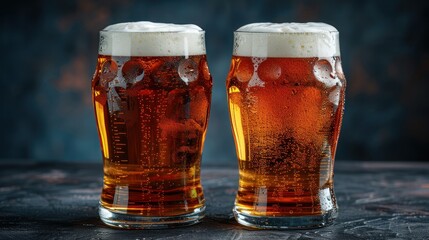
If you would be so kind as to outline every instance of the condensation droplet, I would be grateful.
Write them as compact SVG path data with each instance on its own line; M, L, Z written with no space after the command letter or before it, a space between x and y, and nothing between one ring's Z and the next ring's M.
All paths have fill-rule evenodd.
M282 71L281 67L279 66L276 60L275 60L268 59L262 62L261 62L257 70L258 74L258 75L263 81L268 82L274 81L278 79L281 75Z
M338 78L343 79L345 79L345 77L342 67L341 60L339 57L337 60L336 58L335 66L335 70L338 77Z
M340 98L340 94L341 88L337 86L337 87L334 88L329 94L329 101L336 106L338 106Z
M335 73L333 71L333 67L331 62L326 59L319 59L315 64L313 68L313 72L316 79L325 84L326 87L331 87L335 85L336 83Z
M183 81L187 83L195 81L198 77L198 67L196 63L191 59L184 59L180 61L178 68L178 73L180 77Z
M116 62L113 60L108 60L104 62L101 68L100 79L100 85L105 88L109 87L108 86L108 83L112 81L117 75L118 70L118 66Z
M105 50L106 48L107 50L108 44L108 40L107 42L104 36L100 36L99 52L104 52Z
M142 80L144 76L144 68L142 62L138 60L130 60L125 63L122 69L122 73L124 78L125 78L126 82L130 84L134 84Z
M236 74L237 79L241 82L248 82L252 77L254 73L254 67L253 63L250 59L246 58L244 58L240 60L237 65Z

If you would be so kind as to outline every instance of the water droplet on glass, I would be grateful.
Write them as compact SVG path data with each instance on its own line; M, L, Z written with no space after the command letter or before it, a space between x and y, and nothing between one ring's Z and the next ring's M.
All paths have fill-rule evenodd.
M108 83L112 81L117 75L118 69L117 63L115 61L111 60L108 60L104 62L101 68L100 79L100 85L106 88L108 87Z
M340 98L340 94L341 88L338 86L336 86L329 94L329 101L335 105L336 106L338 106Z
M258 70L257 68L258 74L258 75L262 80L266 82L273 81L277 80L281 75L282 71L281 67L278 65L276 59L268 59L260 63Z
M313 72L316 79L325 84L326 87L331 87L335 85L336 83L335 74L333 71L332 63L326 59L319 59L315 64L313 68Z
M254 65L251 59L245 58L239 61L237 65L236 74L237 79L241 82L248 82L251 78L253 76L254 70Z
M184 59L180 61L178 68L178 73L180 77L183 81L187 83L195 81L198 77L198 67L196 63L191 59Z
M122 69L122 73L124 78L125 78L126 82L130 84L134 84L142 80L144 76L144 70L142 62L138 60L130 60L125 63Z
M335 64L335 70L338 77L338 78L342 79L345 79L344 73L342 68L341 59L339 58L337 58Z

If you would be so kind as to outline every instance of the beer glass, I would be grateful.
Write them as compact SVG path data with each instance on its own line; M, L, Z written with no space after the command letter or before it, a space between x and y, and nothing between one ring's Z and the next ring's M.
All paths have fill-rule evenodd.
M339 45L339 33L334 27L321 23L256 23L243 26L234 32L234 46L231 67L226 83L232 132L235 142L239 168L239 186L233 211L238 222L243 225L256 228L293 229L320 227L330 224L337 216L337 205L333 187L333 170L335 153L343 114L344 96L346 83L341 65Z
M100 219L107 225L123 228L163 228L195 224L204 217L205 203L200 178L200 163L207 126L211 97L212 81L207 64L205 46L204 31L196 25L181 25L146 22L112 24L100 32L100 40L98 61L92 83L92 95L104 166L104 179L99 210Z

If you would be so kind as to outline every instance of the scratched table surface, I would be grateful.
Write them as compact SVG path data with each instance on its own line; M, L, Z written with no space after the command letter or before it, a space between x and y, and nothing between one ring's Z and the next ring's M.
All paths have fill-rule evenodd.
M323 228L307 230L255 230L246 228L236 223L231 212L237 187L238 175L236 167L203 166L202 179L207 205L206 216L200 224L182 228L158 230L123 230L106 227L98 218L97 208L102 182L102 168L100 164L72 163L0 163L0 239L166 239L299 239L429 239L429 163L393 163L347 162L337 161L335 168L335 190L339 206L339 216L333 225Z

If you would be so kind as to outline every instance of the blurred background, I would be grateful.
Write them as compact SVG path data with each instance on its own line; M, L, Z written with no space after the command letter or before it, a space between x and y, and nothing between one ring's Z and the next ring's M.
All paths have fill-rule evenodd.
M101 162L101 154L91 101L90 84L98 53L99 30L112 23L145 20L161 22L194 23L206 30L207 57L214 82L211 116L203 157L203 164L237 164L227 109L225 82L230 63L233 39L233 31L242 25L253 22L303 22L312 21L329 23L339 29L343 67L347 78L346 109L336 158L340 161L351 160L383 161L388 160L424 161L429 159L426 154L429 143L429 58L429 5L427 1L402 1L398 0L380 1L302 1L269 1L216 0L206 1L143 1L131 0L95 1L80 0L76 1L32 1L24 4L19 1L9 1L1 7L1 82L2 90L0 96L0 160L26 161L30 160L83 161Z

